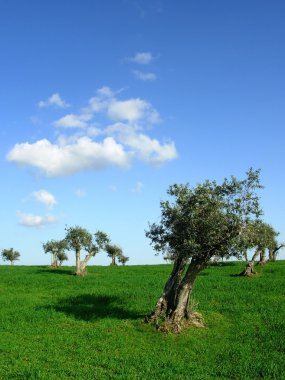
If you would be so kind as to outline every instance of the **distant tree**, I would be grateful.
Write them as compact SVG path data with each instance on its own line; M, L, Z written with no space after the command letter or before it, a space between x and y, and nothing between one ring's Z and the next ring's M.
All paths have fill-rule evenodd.
M251 220L254 220L260 216L259 198L255 190L261 188L259 180L259 172L251 169L247 172L247 177L243 180L238 180L232 176L230 180L226 179L219 185L214 181L207 181L192 188L187 185L171 185L167 193L175 199L172 203L168 200L160 202L161 212L161 218L159 223L151 224L146 234L155 250L173 258L173 269L169 277L152 313L146 318L147 322L154 323L158 328L175 332L179 332L185 323L190 322L197 325L201 324L201 316L191 310L189 306L189 301L195 280L201 271L205 268L212 257L226 257L230 255L240 256L240 252L235 249L237 240L244 225Z
M105 248L108 255L112 260L110 265L117 265L116 260L117 257L118 259L123 256L122 251L122 250L119 246L112 244L107 244Z
M266 261L266 251L272 244L275 238L278 234L271 225L268 224L261 221L256 221L254 222L249 222L242 231L239 237L239 241L242 246L248 247L243 249L246 253L248 249L255 250L251 259L252 260L248 260L248 255L249 254L245 253L246 262L246 266L244 270L239 274L245 276L251 276L256 273L254 269L255 262L259 256L259 262L261 266L265 265Z
M89 260L97 254L100 250L105 248L106 245L109 241L108 235L101 231L97 231L94 236L95 238L94 240L92 234L85 229L78 226L66 228L66 233L65 240L67 244L68 249L74 250L76 258L76 270L75 274L81 276L86 274L86 266ZM81 250L85 250L87 253L83 261L80 261Z
M278 242L276 236L272 241L268 248L269 254L269 261L276 261L279 250L284 248L285 246L285 244L283 243Z
M65 252L59 252L57 256L59 264L59 267L61 267L63 262L64 261L68 260L68 257Z
M10 264L13 265L16 260L19 260L20 254L20 253L12 248L8 249L3 249L1 253L2 259L5 261L10 261Z
M56 268L58 268L59 264L59 257L67 257L65 251L67 248L67 244L65 239L61 240L50 240L45 243L42 244L45 254L50 253L51 255L51 267ZM63 260L67 260L67 258L66 259Z
M122 264L123 266L129 261L129 257L125 256L123 254L119 256L118 257L118 262Z

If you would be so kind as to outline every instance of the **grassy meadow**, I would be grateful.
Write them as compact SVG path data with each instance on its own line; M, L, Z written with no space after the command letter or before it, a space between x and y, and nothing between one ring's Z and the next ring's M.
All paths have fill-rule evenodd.
M120 267L88 267L88 276L81 278L71 275L74 269L69 267L53 270L43 266L20 267L0 266L0 379L149 379L285 379L285 261L274 263L268 263L264 268L256 267L261 274L253 278L243 278L235 276L243 269L243 263L226 263L221 266L208 267L198 278L194 292L194 302L204 317L206 328L190 328L177 335L158 332L152 327L143 323L143 317L151 311L161 291L171 269L171 265L130 266Z

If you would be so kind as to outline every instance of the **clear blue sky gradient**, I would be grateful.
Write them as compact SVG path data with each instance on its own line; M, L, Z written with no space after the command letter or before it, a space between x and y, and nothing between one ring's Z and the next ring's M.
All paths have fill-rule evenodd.
M265 188L261 194L265 220L280 231L280 240L285 242L284 223L285 208L284 204L285 78L285 1L245 0L234 1L222 0L181 1L135 0L58 0L40 1L0 0L0 38L1 60L0 66L1 186L1 232L0 249L13 247L21 252L20 265L49 264L49 258L43 253L42 242L63 237L65 226L81 225L94 232L98 229L106 230L114 243L119 244L130 258L130 264L151 264L164 262L161 256L156 256L145 236L148 223L157 221L160 214L159 201L165 198L169 184L188 182L193 185L208 178L220 180L232 174L241 178L249 167L262 168L261 178ZM57 148L63 138L76 144L80 136L86 136L90 126L104 131L88 138L94 143L98 143L105 155L103 141L107 137L122 148L130 165L117 165L117 155L112 153L113 165L108 163L98 171L96 159L92 168L81 167L69 175L48 176L36 168L35 164L13 159L9 156L17 144L29 143L29 148L44 138ZM111 92L105 110L92 114L92 120L87 120L84 127L56 127L55 123L68 114L81 117L91 98L98 97L98 90L104 88ZM158 123L149 122L145 113L137 123L117 119L111 111L112 105L134 107L135 99L161 118ZM127 145L126 139L132 137L137 141L140 133L151 143L157 144L159 152L150 150L150 155L162 154L161 165L156 165L147 155L145 146ZM122 136L106 131L117 122L123 123L123 128L128 127L131 134ZM54 205L40 202L34 193L44 190L53 196L56 201ZM47 102L53 94L59 94L61 100L70 105L66 108ZM110 261L102 252L91 262L95 265L107 265ZM151 58L146 62L139 61L138 52ZM168 146L174 147L177 157L166 152ZM27 226L27 215L31 216L33 226ZM71 156L72 165L82 158ZM74 256L70 253L69 265L74 264ZM44 157L44 165L48 165L49 157ZM42 160L40 150L37 160ZM279 257L285 258L284 251Z

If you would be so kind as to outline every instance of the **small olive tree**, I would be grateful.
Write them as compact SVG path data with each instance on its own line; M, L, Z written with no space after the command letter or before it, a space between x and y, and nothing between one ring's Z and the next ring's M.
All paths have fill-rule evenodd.
M200 272L206 267L212 257L225 257L229 255L240 255L239 251L235 249L236 242L245 224L261 215L258 196L255 191L261 187L259 180L259 171L249 170L244 180L238 180L234 177L224 180L221 184L208 180L192 188L187 185L171 185L167 193L175 199L172 203L168 200L160 202L161 212L161 218L159 223L151 224L146 234L154 248L157 252L161 252L171 258L173 262L173 269L156 304L152 313L146 318L146 322L154 323L158 328L175 332L179 332L187 321L198 325L201 321L200 316L189 308L189 301L195 281Z
M57 256L59 264L59 267L61 267L64 261L68 260L68 257L65 252L59 252Z
M255 221L249 222L245 225L241 232L239 236L238 243L239 248L243 253L246 260L246 266L244 270L240 274L241 276L245 276L249 277L257 273L254 270L255 263L259 256L259 264L263 266L266 262L266 252L274 242L275 238L278 234L272 226L259 220ZM251 258L252 259L248 259L248 249L253 250L253 254Z
M129 261L129 257L128 256L124 256L123 254L118 257L118 262L122 264L123 266Z
M51 267L56 268L58 268L60 260L61 262L68 259L66 255L65 251L67 248L67 243L65 239L61 239L63 240L50 240L45 243L42 244L45 254L50 253L51 255Z
M122 249L120 247L114 244L107 244L105 248L108 256L111 257L111 261L112 260L110 265L117 265L116 260L117 257L118 259L123 256Z
M3 249L1 253L2 259L5 261L10 261L10 264L13 265L16 260L19 260L20 254L20 253L12 248L8 249Z
M65 240L67 244L68 249L75 251L76 261L76 270L75 274L81 276L86 274L86 266L90 259L96 255L100 250L105 248L106 244L109 242L109 238L107 234L101 231L97 231L94 235L94 239L92 234L84 228L78 226L66 228L66 233ZM86 253L85 257L82 262L80 260L81 250L84 250Z

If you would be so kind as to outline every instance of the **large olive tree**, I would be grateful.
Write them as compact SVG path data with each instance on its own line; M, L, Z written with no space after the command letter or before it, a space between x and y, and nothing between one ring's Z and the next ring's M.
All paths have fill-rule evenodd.
M151 224L146 234L154 248L157 252L161 252L171 258L173 262L173 268L153 311L146 319L147 322L154 323L158 328L179 332L187 321L194 323L199 322L199 316L189 308L189 301L195 280L199 274L207 265L210 259L214 257L224 257L230 255L239 255L239 251L235 249L240 234L245 224L261 215L258 196L256 190L261 188L259 180L259 171L249 170L246 174L246 179L238 180L234 177L224 180L220 185L215 181L207 181L192 188L187 185L171 185L167 193L175 199L160 202L161 212L161 218L159 223Z

